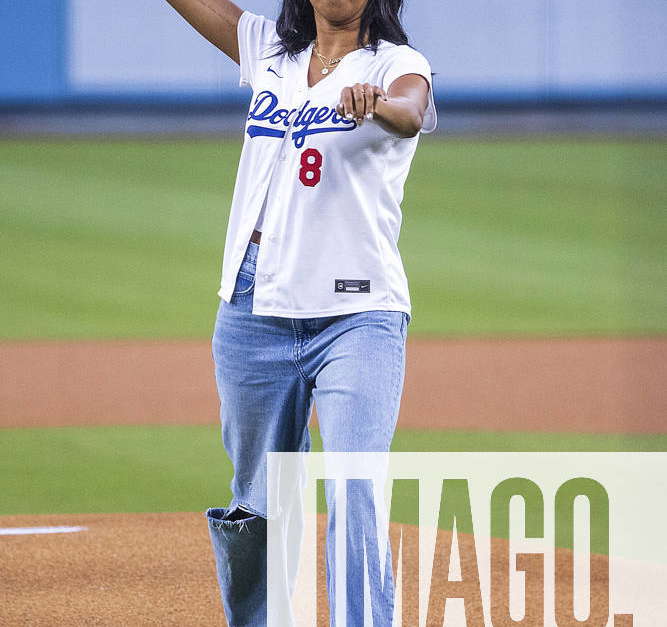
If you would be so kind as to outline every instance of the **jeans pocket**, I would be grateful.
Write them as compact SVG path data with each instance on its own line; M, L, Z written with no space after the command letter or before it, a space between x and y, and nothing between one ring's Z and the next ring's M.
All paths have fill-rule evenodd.
M404 339L406 339L407 335L408 326L409 326L411 320L411 316L407 313L406 312L402 312L402 319L401 332Z
M254 288L255 284L255 279L254 275L241 271L239 271L236 281L235 287L233 292L233 296L239 296L248 294L252 292Z

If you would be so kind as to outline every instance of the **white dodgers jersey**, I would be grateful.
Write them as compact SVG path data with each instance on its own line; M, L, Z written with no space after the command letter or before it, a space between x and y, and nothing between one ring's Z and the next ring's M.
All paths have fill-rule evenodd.
M343 88L367 82L388 90L393 81L406 74L423 75L431 87L422 133L434 131L436 123L429 62L419 53L408 46L381 42L376 53L362 48L347 54L334 71L312 87L308 87L308 72L313 44L292 60L285 54L275 57L277 38L275 22L245 11L238 24L241 84L251 86L253 90L226 239L220 297L229 302L251 233L262 215L262 238L258 253L253 304L253 314L298 318L321 317L373 310L411 311L407 280L397 245L402 217L400 208L404 186L419 138L398 138L368 119L362 126L335 113Z

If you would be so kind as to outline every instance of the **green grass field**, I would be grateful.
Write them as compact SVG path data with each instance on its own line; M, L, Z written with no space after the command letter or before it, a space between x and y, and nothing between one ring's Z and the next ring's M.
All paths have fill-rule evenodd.
M161 511L202 511L209 506L227 504L230 498L229 483L232 471L221 444L218 426L135 426L43 429L8 429L0 431L0 514L134 512ZM399 430L393 444L393 451L667 451L667 435L644 436L518 433L434 432ZM321 450L321 445L315 432L313 450ZM405 512L398 511L397 519L406 518Z
M667 272L663 256L667 230L667 142L543 139L498 141L432 140L421 143L406 191L401 247L411 284L414 307L413 332L454 335L490 335L657 334L667 330ZM0 141L0 241L3 262L0 277L0 338L208 337L212 329L225 229L240 146L238 141L126 142L78 141Z

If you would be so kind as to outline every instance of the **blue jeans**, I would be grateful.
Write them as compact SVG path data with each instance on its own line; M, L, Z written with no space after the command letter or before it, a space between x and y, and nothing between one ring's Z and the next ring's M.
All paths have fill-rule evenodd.
M217 386L221 404L222 439L233 465L232 500L227 508L210 508L207 515L222 599L230 626L266 626L266 452L310 451L309 419L313 400L316 404L324 451L347 452L388 451L396 426L404 376L405 344L409 315L399 311L374 311L319 318L295 319L255 315L251 314L258 244L249 243L230 304L221 300L212 343ZM347 627L363 626L363 541L354 530L372 515L372 497L366 489L354 489L348 496L348 545L347 606ZM387 560L389 579L381 586L371 578L373 614L375 627L390 627L393 608L391 559ZM335 502L327 489L328 514L327 575L331 620L334 625L333 533Z

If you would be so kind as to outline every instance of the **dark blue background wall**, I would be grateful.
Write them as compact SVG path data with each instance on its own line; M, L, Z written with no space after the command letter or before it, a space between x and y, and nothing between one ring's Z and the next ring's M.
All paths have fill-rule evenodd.
M9 102L57 102L67 94L66 23L66 8L67 0L6 0L0 3L0 101Z
M667 73L664 62L667 55L667 0L586 0L453 0L406 0L406 24L413 43L428 57L436 76L436 95L441 105L456 104L623 102L636 101L667 103ZM32 105L204 104L240 103L245 97L238 89L238 68L201 38L162 0L0 0L0 107ZM278 0L238 0L242 7L274 17L279 4Z

